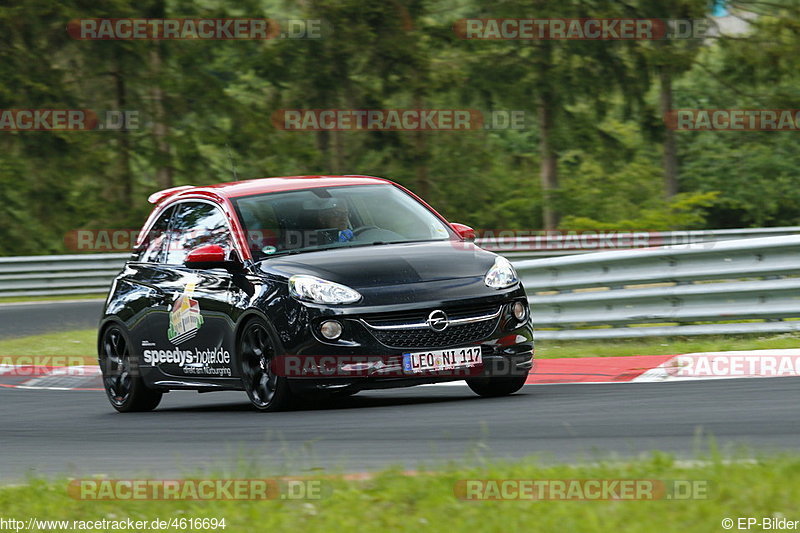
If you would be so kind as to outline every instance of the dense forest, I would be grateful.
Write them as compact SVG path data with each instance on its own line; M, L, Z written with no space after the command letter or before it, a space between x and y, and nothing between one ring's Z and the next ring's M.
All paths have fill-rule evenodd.
M723 3L706 0L395 0L216 1L162 0L20 0L0 6L0 109L86 109L133 114L128 128L85 131L0 131L0 256L65 252L64 234L79 228L138 228L149 211L147 196L160 188L271 176L309 174L363 174L389 177L413 189L449 218L478 228L683 229L800 225L800 157L797 131L686 131L667 128L664 117L672 109L798 109L800 100L800 3L796 0L746 0ZM644 40L464 39L457 22L466 18L617 18L704 19L721 10L745 28L730 34L713 31L701 38ZM241 18L322 21L319 37L240 40L82 40L68 32L69 21L87 18ZM287 131L275 126L276 111L287 109L471 109L484 113L522 111L524 127L454 131Z

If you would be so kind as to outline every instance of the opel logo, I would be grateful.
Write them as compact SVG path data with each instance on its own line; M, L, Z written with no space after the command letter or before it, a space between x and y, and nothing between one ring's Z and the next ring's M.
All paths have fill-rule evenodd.
M441 310L435 310L430 313L427 320L427 324L431 330L438 332L444 331L449 325L449 320L446 314Z

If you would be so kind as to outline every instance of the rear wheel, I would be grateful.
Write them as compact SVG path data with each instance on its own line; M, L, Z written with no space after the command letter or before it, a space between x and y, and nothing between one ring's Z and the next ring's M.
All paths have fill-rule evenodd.
M161 401L162 393L148 388L145 384L139 372L138 364L132 355L129 339L126 333L120 326L112 325L105 330L101 338L100 352L99 356L104 388L111 404L118 412L135 412L150 411L156 408Z
M523 376L496 378L477 378L467 380L467 384L474 392L483 397L496 397L510 395L520 390L525 384L527 376Z
M277 411L285 409L291 405L293 397L286 377L276 375L272 366L273 361L276 355L275 344L266 324L260 319L255 319L247 324L243 329L239 343L239 356L243 385L252 405L259 411Z

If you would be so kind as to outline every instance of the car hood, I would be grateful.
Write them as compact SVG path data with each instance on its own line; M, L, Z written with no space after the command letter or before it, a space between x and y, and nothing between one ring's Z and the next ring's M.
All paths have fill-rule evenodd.
M260 263L261 270L268 275L286 279L295 274L303 274L315 276L355 288L364 288L465 278L483 277L494 262L496 255L472 244L458 241L437 241L433 242L367 246L304 253L265 260Z

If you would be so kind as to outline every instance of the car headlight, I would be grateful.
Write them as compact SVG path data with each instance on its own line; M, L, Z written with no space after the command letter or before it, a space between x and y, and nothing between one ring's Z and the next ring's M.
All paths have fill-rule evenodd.
M500 256L495 259L495 263L489 270L485 276L484 281L487 286L491 288L500 289L510 287L518 282L517 274L513 266L506 258Z
M289 280L289 291L292 296L298 299L323 304L347 304L354 303L360 300L362 296L355 290L343 285L311 276L305 275L294 275Z

